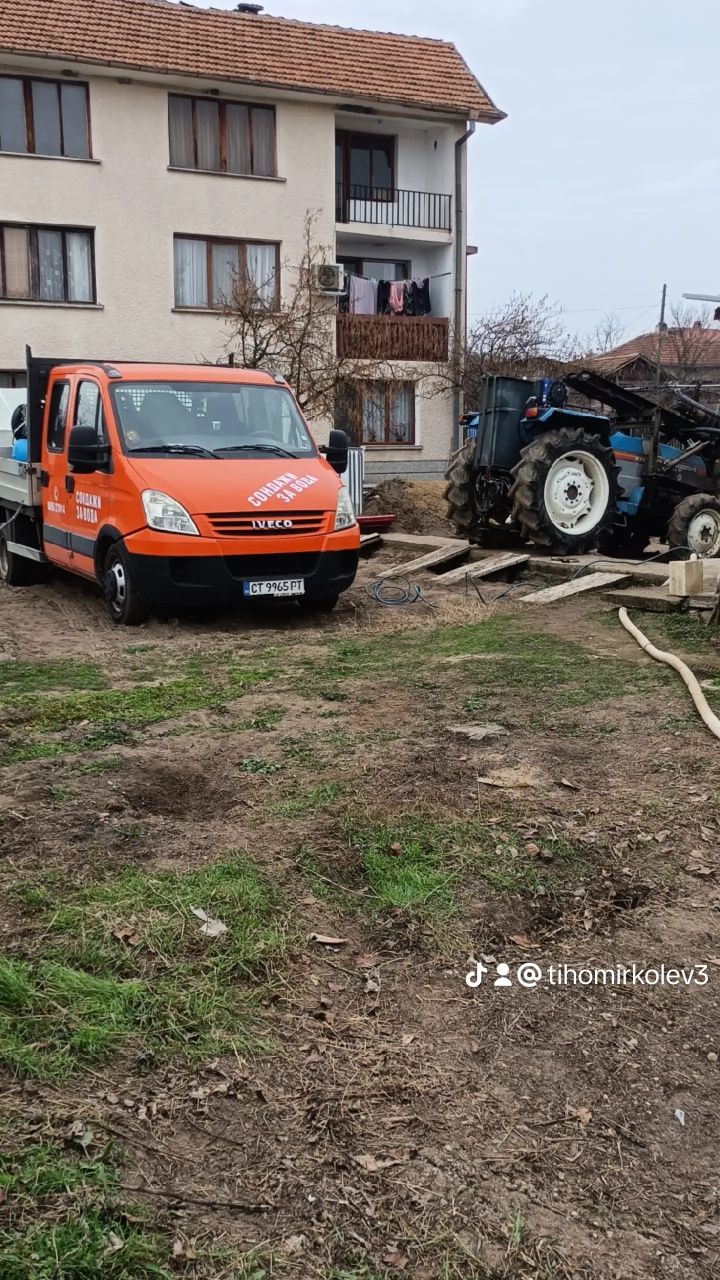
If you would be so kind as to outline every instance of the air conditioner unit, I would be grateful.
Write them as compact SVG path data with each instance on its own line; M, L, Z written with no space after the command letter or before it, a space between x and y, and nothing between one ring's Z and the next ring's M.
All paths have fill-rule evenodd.
M342 295L345 291L345 270L342 264L334 263L323 263L315 266L315 283L320 292L331 295Z

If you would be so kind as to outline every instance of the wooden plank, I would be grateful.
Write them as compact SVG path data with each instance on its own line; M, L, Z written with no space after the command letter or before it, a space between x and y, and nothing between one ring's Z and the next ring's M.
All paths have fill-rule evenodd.
M573 595L578 593L596 589L627 578L632 575L625 573L594 572L536 592L521 598L522 602L541 603L550 603Z
M360 542L361 550L368 549L381 543L382 537L379 531L367 534L361 535Z
M394 566L381 575L386 579L405 576L410 573L414 573L431 567L466 555L470 550L470 543L459 541L453 544L447 544L415 559Z
M467 578L472 579L484 577L496 572L502 571L514 566L527 563L530 558L529 554L507 552L452 569L448 572L437 576L437 580L442 584L459 582Z

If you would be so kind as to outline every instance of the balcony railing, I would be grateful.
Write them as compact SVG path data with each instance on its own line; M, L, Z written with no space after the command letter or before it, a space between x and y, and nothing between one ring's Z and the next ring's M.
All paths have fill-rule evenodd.
M451 231L451 195L395 188L394 189L341 184L336 185L336 221L342 223L359 222L368 224L447 231Z
M448 360L449 322L447 318L399 316L339 314L337 318L337 353L339 358L405 360L437 362Z

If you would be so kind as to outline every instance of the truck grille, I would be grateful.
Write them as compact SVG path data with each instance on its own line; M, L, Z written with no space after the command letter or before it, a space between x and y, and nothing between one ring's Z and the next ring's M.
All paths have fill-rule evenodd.
M261 538L265 536L316 534L322 532L326 518L326 512L320 511L293 513L286 511L274 511L265 513L209 513L206 517L215 535L221 537L251 536Z

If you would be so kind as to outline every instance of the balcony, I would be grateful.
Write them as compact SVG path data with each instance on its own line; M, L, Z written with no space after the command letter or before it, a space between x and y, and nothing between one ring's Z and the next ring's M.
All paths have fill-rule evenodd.
M438 362L448 360L449 334L449 322L447 318L400 316L339 314L337 318L337 358Z
M446 194L396 188L370 187L337 183L336 188L336 222L341 223L357 222L366 224L451 232L451 196Z

